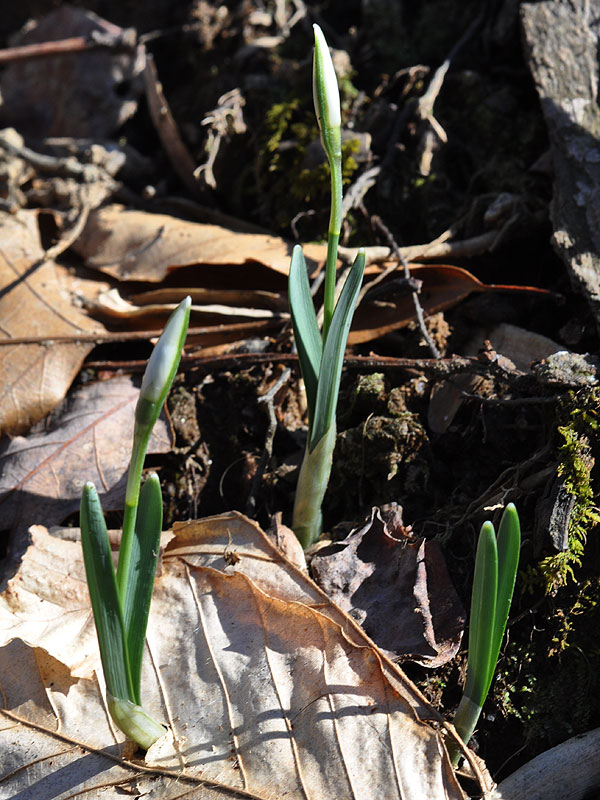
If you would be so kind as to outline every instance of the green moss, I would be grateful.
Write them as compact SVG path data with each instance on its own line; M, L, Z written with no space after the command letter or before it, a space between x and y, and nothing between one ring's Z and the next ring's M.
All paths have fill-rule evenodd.
M575 499L568 526L568 549L545 557L539 562L526 564L519 577L521 600L527 603L529 614L521 614L521 620L513 624L502 659L494 693L495 702L506 716L515 716L524 723L524 739L535 743L531 756L595 725L600 711L600 642L598 638L600 623L600 577L598 568L599 542L592 532L600 519L594 496L594 454L600 444L599 388L569 394L559 409L556 451L559 461L557 470L565 489Z
M296 99L291 101L273 104L266 114L265 125L268 138L266 140L261 155L268 154L272 154L269 167L272 171L276 170L279 160L278 153L278 149L291 124L293 118L299 107L299 100Z
M600 388L571 394L561 412L566 421L557 428L562 441L558 448L559 464L557 472L563 478L565 490L574 498L574 505L569 519L568 536L568 549L546 557L538 564L538 571L546 593L554 593L570 579L577 580L576 572L582 565L586 541L591 528L600 523L600 515L595 504L591 473L595 462L592 452L592 443L597 447L600 443L600 421L598 415ZM530 571L528 578L530 585L535 573Z
M287 227L302 208L329 211L330 191L330 168L325 158L313 165L314 158L307 158L307 148L320 139L317 123L311 105L306 107L296 98L289 101L274 104L267 112L265 119L264 143L260 149L259 159L262 195L269 200L273 221L281 228ZM355 156L360 150L359 139L350 139L342 142L342 178L344 185L349 185L358 166ZM325 238L328 215L323 214L322 230L316 235Z
M537 743L536 752L592 727L600 711L598 676L600 672L600 646L597 633L600 622L600 579L596 576L576 585L572 581L562 594L562 602L541 613L534 630L520 640L514 636L507 645L495 689L495 704L508 716L515 716L524 723L526 738Z

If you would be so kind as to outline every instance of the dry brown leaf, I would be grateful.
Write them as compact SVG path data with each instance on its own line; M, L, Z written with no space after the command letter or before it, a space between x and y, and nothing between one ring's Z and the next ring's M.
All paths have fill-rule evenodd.
M83 386L73 392L45 423L43 430L38 430L25 437L19 436L0 442L0 511L3 529L27 528L37 520L43 519L46 525L58 524L78 509L83 485L89 479L95 483L106 511L123 508L126 472L130 459L135 406L140 391L129 377L122 377ZM168 452L172 446L172 435L163 412L153 432L149 446L150 453Z
M98 269L120 280L162 281L176 268L195 267L185 273L188 285L208 294L197 296L197 304L211 304L213 308L205 308L200 324L217 324L225 319L250 317L265 310L283 312L286 303L287 283L292 244L276 236L234 231L219 226L185 221L168 216L132 210L113 205L91 212L86 228L74 247L90 267ZM464 269L448 265L410 265L411 276L423 282L419 300L428 314L453 306L473 292L504 291L543 292L529 287L496 286L484 284ZM411 295L394 293L393 282L400 272L394 272L378 285L379 299L363 301L357 309L349 339L351 345L373 340L404 326L416 318ZM305 245L303 249L310 271L321 265L326 257L326 245ZM193 288L167 290L169 298L137 300L141 303L174 303ZM370 266L369 273L375 276L390 265ZM100 307L100 312L111 313L109 309ZM146 316L156 309L145 309Z
M150 712L168 722L171 731L148 751L144 765L125 761L121 734L115 730L106 711L103 686L98 680L98 657L78 543L58 541L37 526L21 569L0 598L0 679L4 707L0 712L0 798L8 798L29 790L28 798L58 796L64 791L91 792L100 785L107 800L132 792L150 798L227 798L241 796L271 800L282 797L314 800L351 799L457 800L465 797L452 774L439 730L427 721L440 718L398 668L381 655L356 624L281 555L255 524L235 513L175 526L173 539L165 553L152 604L142 682L143 701Z
M448 575L443 555L436 542L407 534L401 524L399 506L386 509L373 509L370 521L339 543L320 551L311 561L311 569L318 583L338 606L358 621L377 645L394 656L416 661L429 667L438 667L454 657L460 645L465 621L465 612Z
M265 234L235 232L217 225L185 221L171 216L128 209L116 204L92 211L83 233L72 248L84 259L87 265L120 280L161 282L173 269L188 266L197 266L197 285L206 288L212 286L213 272L199 267L219 266L221 287L284 289L289 266L293 245L278 237ZM307 245L304 249L307 261L312 269L326 258L326 245ZM244 267L242 273L234 267Z
M144 67L144 48L134 46L132 34L88 11L65 4L25 28L15 44L30 45L74 37L93 38L103 37L106 43L123 41L124 35L132 44L131 49L100 49L88 52L69 53L42 60L23 60L8 65L3 71L1 80L2 104L0 115L21 132L39 138L41 131L43 136L90 137L93 141L110 137L136 110L138 97L142 89L141 74Z
M0 214L1 243L0 248L0 336L0 382L2 389L0 396L0 435L21 433L48 414L64 396L94 343L87 342L53 342L53 337L69 336L106 330L101 324L90 319L71 299L73 279L64 268L50 261L45 261L39 233L37 211L21 210L16 215ZM42 343L9 344L9 340L36 336L46 340Z
M455 305L472 293L492 292L531 293L550 298L551 292L534 287L495 285L485 284L465 269L450 265L420 265L410 264L410 276L422 282L419 300L424 311L430 315ZM373 301L365 300L357 308L348 341L351 345L373 340L406 326L415 318L414 304L411 295L405 292L395 295L390 286L390 293ZM403 273L400 271L378 285L379 292L389 283Z
M137 305L123 298L117 289L112 289L99 294L93 305L93 311L105 317L125 321L135 320L137 326L148 324L159 318L171 313L186 294L192 297L191 313L193 325L217 325L224 322L229 323L263 320L289 319L289 313L274 311L268 308L242 305L244 296L251 302L265 303L278 296L272 293L260 292L252 292L197 290L181 290L177 293L181 299L170 302L153 302ZM174 293L162 291L161 295L171 295ZM260 296L268 294L268 300Z
M167 303L178 304L182 298L182 292L191 295L193 306L204 306L210 304L218 304L232 307L247 306L256 309L266 309L279 312L285 312L289 311L287 297L279 293L253 289L240 289L233 287L226 289L189 288L187 289L161 288L137 294L131 295L129 299L140 307L152 306L156 305L160 306Z

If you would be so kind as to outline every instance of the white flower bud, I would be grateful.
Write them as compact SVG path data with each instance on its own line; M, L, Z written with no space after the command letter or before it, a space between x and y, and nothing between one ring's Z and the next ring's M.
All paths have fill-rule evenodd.
M336 75L327 43L320 26L313 24L315 40L313 66L313 97L317 119L325 148L329 156L328 143L328 137L334 129L339 129L341 125L340 99Z
M150 357L143 379L140 394L140 398L151 404L163 402L178 365L188 325L191 303L191 299L188 295L179 305L171 316Z

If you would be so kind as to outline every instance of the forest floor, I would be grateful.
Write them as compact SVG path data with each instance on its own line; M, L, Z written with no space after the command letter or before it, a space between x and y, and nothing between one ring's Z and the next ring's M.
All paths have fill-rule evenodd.
M514 501L522 518L523 544L513 606L495 680L473 743L497 782L542 751L600 724L600 587L596 459L599 445L598 384L589 361L576 362L568 354L599 353L598 326L587 300L574 289L566 264L552 246L551 199L556 188L546 123L524 51L518 3L362 1L290 2L131 2L102 0L77 4L124 28L133 28L153 60L186 153L161 141L148 100L135 95L134 80L124 77L115 94L133 103L129 117L111 125L59 116L56 108L43 124L25 103L11 107L11 82L5 77L0 125L15 127L32 150L45 153L39 126L48 123L51 136L114 142L129 149L127 174L118 174L102 200L135 209L303 243L323 241L327 231L329 178L320 147L311 96L311 23L319 22L335 52L343 106L345 194L350 199L341 239L345 248L365 246L372 257L372 277L393 266L382 285L372 285L347 357L338 409L338 436L331 480L323 509L326 538L337 542L364 522L375 506L401 505L403 530L438 544L459 599L468 610L476 541L480 525ZM263 327L230 311L229 318L192 316L193 328L240 324L241 334L199 334L186 353L168 407L176 441L169 453L149 456L149 464L159 470L167 505L165 525L237 509L269 529L277 512L290 525L296 475L306 436L305 406L289 324L282 312ZM207 276L213 292L238 291L240 305L255 309L258 291L269 293L277 311L285 310L285 276L262 255L244 254L262 269L198 273L190 259L157 282L118 280L120 293L129 300L158 285L175 296L183 287L206 288L198 275ZM466 637L455 657L433 668L397 652L402 668L449 720L460 698L466 660ZM150 347L137 340L105 342L91 349L72 387L120 372L139 371ZM30 175L15 188L7 168L4 210L41 208L67 219L74 198L53 180ZM47 3L25 0L3 15L0 34L4 48L27 19L48 13ZM429 269L410 273L422 283L416 300L425 313L420 325L402 259ZM91 268L90 259L75 248L60 255L69 269ZM110 332L141 328L116 316L105 323ZM549 356L566 351L564 369ZM188 155L200 171L186 174ZM71 511L57 522L78 524Z

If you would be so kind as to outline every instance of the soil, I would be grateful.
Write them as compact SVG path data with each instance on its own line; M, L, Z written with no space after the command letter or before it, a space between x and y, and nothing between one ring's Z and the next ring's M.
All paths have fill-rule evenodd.
M430 241L451 226L460 240L484 233L487 214L499 196L508 198L516 221L492 250L446 260L488 283L536 286L552 295L475 294L425 322L444 359L456 354L477 355L495 324L510 323L527 362L536 360L535 347L523 332L552 338L561 350L598 353L597 325L585 301L571 289L565 265L552 250L549 204L553 188L545 124L520 43L518 3L490 3L431 0L422 3L325 0L283 34L274 13L304 4L151 0L145 4L102 0L78 4L117 24L144 33L178 126L197 164L206 162L207 128L201 124L226 92L242 92L245 131L225 135L214 164L215 187L204 184L192 199L170 166L143 103L118 134L151 162L150 184L159 198L180 196L290 239L317 240L326 235L328 178L319 153L310 92L310 22L319 21L347 69L341 85L346 129L360 135L347 148L345 165L348 187L369 163L384 166L377 184L348 215L343 232L344 245L388 245L381 221L402 247ZM373 507L396 501L404 508L404 524L441 543L456 590L468 609L477 532L484 519L497 519L500 506L514 500L521 516L524 541L514 603L493 689L473 743L498 781L540 752L600 724L599 648L600 592L596 459L599 444L598 387L537 380L517 381L512 371L479 370L479 376L451 374L446 379L460 391L454 415L447 425L432 424L433 414L447 412L451 399L433 395L442 389L427 363L433 356L416 321L402 329L352 350L374 363L350 361L342 379L334 469L323 509L325 531L338 538L363 521ZM169 457L155 457L167 499L166 523L238 509L255 517L266 529L277 511L290 521L296 475L306 436L304 402L296 364L277 362L277 354L290 352L290 331L284 328L267 338L245 341L243 366L187 360L168 401L177 443ZM449 719L458 704L465 666L465 649L450 664L432 671L408 662L402 666ZM444 137L414 112L434 73L479 15L479 21L454 57L432 111ZM23 1L3 14L0 35L4 41L31 17L48 11L48 3ZM102 346L89 355L94 364L117 359L116 349ZM414 361L387 369L378 356ZM130 198L141 197L143 186L131 184ZM147 353L134 348L128 356L143 358ZM263 397L280 382L269 403Z

